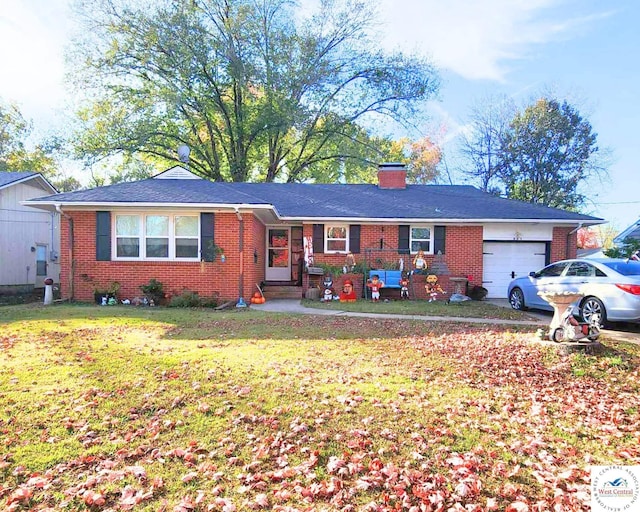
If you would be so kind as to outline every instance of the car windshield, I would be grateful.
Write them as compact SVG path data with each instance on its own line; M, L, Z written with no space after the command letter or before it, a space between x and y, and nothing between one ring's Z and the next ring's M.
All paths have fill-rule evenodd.
M625 276L640 276L640 261L613 261L609 262L603 262L606 266Z

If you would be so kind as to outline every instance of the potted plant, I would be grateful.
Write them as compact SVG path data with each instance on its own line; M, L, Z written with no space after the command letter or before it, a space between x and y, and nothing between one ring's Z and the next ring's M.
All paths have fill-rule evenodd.
M113 298L117 300L117 296L121 286L119 282L113 281L105 286L96 286L94 289L94 299L97 304L103 304L103 297L106 297L105 302L109 302L109 299Z

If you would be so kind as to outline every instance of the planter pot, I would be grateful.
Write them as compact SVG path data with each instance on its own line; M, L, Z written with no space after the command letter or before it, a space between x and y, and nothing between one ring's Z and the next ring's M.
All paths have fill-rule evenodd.
M107 302L112 298L117 298L115 294L106 292L94 292L94 300L96 304L101 305L103 297L106 297Z

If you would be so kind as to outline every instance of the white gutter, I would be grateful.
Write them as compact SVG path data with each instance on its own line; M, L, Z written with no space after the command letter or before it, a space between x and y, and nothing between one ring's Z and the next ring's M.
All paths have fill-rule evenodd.
M282 216L272 204L256 204L244 203L240 204L226 203L159 203L143 202L135 203L113 202L70 202L66 203L37 201L22 201L21 204L28 206L45 209L44 206L50 206L63 205L68 208L81 209L113 208L111 209L125 208L133 210L137 208L154 209L166 208L177 209L197 209L201 211L220 210L231 210L237 214L240 210L249 211L257 210L264 211L271 211L280 222L300 222L319 223L317 222L388 224L416 224L423 223L447 225L452 224L518 223L533 224L575 225L576 220L566 219L540 219L534 218L528 219L506 218L433 218L424 217L410 218L396 218L392 217L382 218L340 217ZM579 227L606 224L607 220L595 220L593 221L579 221Z

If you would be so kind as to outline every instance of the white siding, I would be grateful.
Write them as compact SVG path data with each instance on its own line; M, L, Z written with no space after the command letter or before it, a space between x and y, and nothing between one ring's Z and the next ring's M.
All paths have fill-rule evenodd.
M58 262L50 261L51 250L60 255L60 232L59 215L21 205L21 201L52 194L49 190L46 191L29 181L0 189L0 286L44 286L41 282L36 283L36 253L30 249L42 244L47 247L48 276L59 282L60 267Z
M504 241L508 240L519 241L551 241L553 234L553 226L546 224L525 224L509 223L507 224L488 224L483 227L483 240L488 241Z

